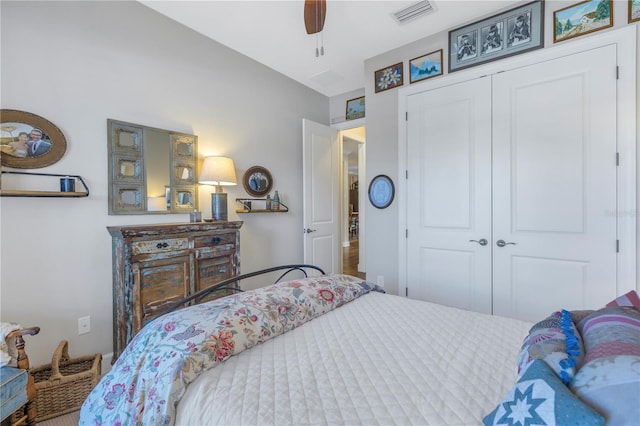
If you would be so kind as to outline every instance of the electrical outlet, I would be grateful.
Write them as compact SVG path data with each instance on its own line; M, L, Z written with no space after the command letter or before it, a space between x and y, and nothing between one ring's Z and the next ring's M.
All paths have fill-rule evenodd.
M382 275L378 275L377 278L377 285L381 286L379 287L384 287L384 276Z
M80 335L88 333L91 331L91 318L90 316L86 316L84 317L78 318L78 335Z

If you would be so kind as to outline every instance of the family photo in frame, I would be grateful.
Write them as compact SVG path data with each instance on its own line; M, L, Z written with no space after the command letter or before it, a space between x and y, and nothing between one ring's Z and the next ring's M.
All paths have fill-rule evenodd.
M453 72L484 63L538 49L543 47L544 41L543 33L544 27L544 3L540 1L535 1L483 20L449 31L449 62L448 71Z
M0 126L0 159L3 166L18 168L39 168L51 165L58 161L66 151L67 143L62 131L50 121L38 115L24 111L3 109L0 112L1 121Z

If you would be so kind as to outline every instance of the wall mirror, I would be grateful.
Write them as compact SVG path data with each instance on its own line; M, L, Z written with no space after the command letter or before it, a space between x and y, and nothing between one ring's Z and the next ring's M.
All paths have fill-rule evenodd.
M186 213L195 210L197 205L196 171L197 157L197 136L108 119L109 175L109 215L129 214Z

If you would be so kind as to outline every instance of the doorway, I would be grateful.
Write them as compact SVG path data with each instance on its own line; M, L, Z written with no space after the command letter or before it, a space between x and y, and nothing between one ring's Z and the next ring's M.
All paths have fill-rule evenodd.
M342 243L342 273L365 279L364 262L364 244L360 243L363 236L361 232L364 220L364 216L362 194L364 180L365 130L364 125L355 128L343 130L339 133L342 147L343 178L342 193L343 206Z

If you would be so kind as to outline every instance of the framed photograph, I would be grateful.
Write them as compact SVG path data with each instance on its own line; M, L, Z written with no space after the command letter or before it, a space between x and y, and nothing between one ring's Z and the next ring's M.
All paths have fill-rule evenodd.
M448 72L450 73L481 64L541 48L544 46L544 1L534 1L474 23L449 31L449 53Z
M640 0L628 0L628 22L631 23L640 21Z
M432 52L410 60L410 84L443 74L443 51L442 49Z
M253 166L246 171L243 177L243 185L247 193L255 197L262 197L268 194L271 190L273 184L273 180L271 174L266 168L259 166Z
M30 113L16 110L2 109L0 113L0 131L0 156L2 165L17 168L41 168L55 163L65 154L67 144L65 137L58 127L43 117Z
M379 209L387 208L392 202L394 198L395 192L393 181L387 175L379 175L374 177L369 185L368 194L369 199L373 206Z
M351 120L365 117L365 96L352 99L346 101L346 115L345 113L346 120Z
M554 22L554 43L563 41L607 28L613 26L613 0L587 0L553 12Z
M376 93L390 89L403 85L403 62L383 68L374 72L374 77L375 94Z

